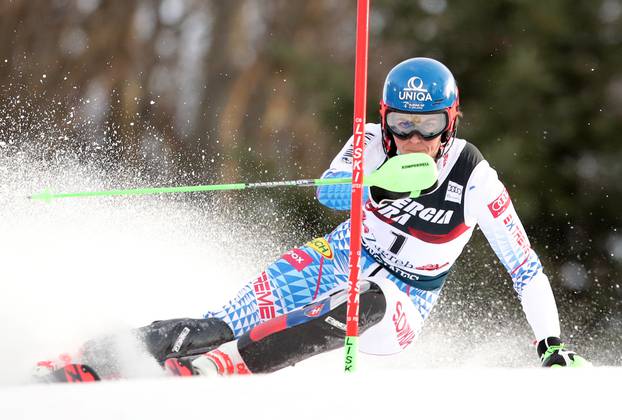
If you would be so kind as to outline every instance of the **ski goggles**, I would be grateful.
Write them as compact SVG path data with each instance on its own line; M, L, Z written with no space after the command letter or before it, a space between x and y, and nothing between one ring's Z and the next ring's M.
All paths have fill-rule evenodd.
M447 114L443 112L420 114L422 113L406 113L391 111L386 115L386 123L388 128L392 134L401 140L406 140L416 133L426 140L431 140L439 135L447 129L448 121Z

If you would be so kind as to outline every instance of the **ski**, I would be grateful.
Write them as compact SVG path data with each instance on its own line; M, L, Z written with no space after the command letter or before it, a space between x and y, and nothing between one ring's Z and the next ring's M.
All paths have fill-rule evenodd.
M112 379L121 379L121 376L108 377L99 375L97 371L87 364L73 363L69 363L64 366L51 371L43 376L37 376L35 381L43 383L80 383L95 382ZM162 367L165 372L172 376L192 376L196 375L192 367L191 362L195 357L170 358L165 361Z
M95 370L88 365L75 363L71 363L52 371L48 374L38 379L40 382L49 383L73 383L94 382L102 380Z
M166 359L163 365L163 369L168 373L173 376L192 376L196 375L191 363L197 356L190 357L186 357L172 358Z

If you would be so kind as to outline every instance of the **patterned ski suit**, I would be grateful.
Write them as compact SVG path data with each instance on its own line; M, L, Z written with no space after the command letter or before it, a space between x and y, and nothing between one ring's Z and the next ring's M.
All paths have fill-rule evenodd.
M451 268L478 225L511 278L527 318L537 340L552 336L559 336L559 323L556 305L547 277L537 256L531 246L506 189L476 147L462 139L455 139L444 155L437 163L439 178L436 188L416 199L406 198L376 202L366 190L364 197L364 217L362 239L361 272L363 277L380 286L387 300L386 312L382 320L361 335L360 351L376 354L389 354L397 352L409 345L419 332L435 303ZM347 219L327 235L290 250L269 266L240 291L238 295L221 309L204 315L224 320L238 337L260 324L301 308L347 286L350 225ZM381 166L387 158L382 148L380 124L367 124L364 171L367 175ZM350 210L350 185L333 185L318 187L317 197L321 204L337 210ZM323 178L351 176L352 137L324 173Z

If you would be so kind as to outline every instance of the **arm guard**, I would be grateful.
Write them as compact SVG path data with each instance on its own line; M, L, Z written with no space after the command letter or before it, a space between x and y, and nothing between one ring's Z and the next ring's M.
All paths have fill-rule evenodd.
M351 207L351 194L352 188L350 184L345 184L341 185L328 185L317 187L316 195L321 204L327 207L337 210L349 210ZM351 177L351 172L340 172L328 170L322 177L322 179L329 178L334 178ZM363 193L363 203L365 203L369 196L369 188L364 186Z
M370 173L382 165L386 159L386 155L382 148L382 138L379 124L365 124L365 146L363 167L365 175ZM349 210L351 207L351 185L347 184L343 185L331 185L321 186L317 188L316 195L321 204L336 210ZM329 169L325 171L321 179L352 177L353 138L352 136L332 161ZM369 188L365 187L363 191L363 204L369 199Z

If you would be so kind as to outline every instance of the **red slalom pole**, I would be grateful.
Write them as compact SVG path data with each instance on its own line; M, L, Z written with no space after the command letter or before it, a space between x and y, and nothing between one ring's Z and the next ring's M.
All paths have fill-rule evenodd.
M351 205L351 215L350 219L351 229L350 242L348 292L345 349L345 372L355 372L358 350L359 295L359 284L358 280L360 269L363 183L363 156L365 141L364 133L366 109L367 83L369 9L371 0L357 0L356 50L355 69L355 75L353 139L353 163Z

